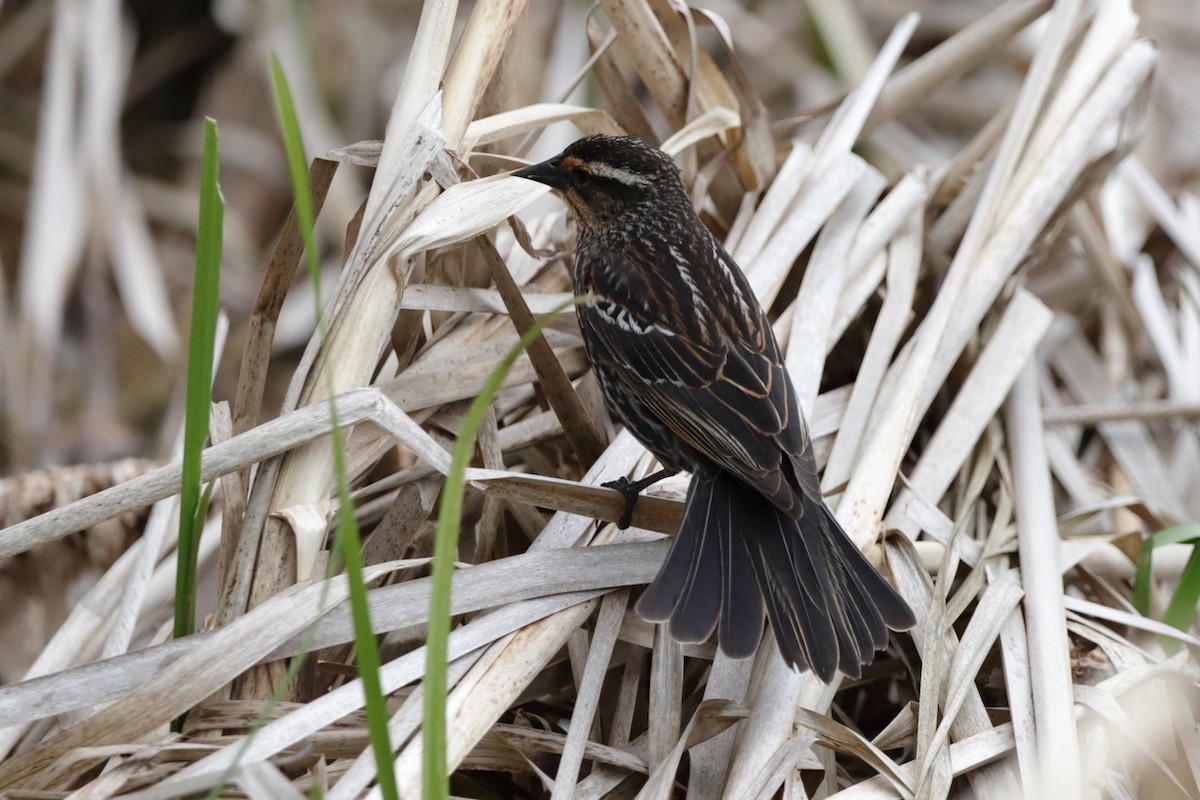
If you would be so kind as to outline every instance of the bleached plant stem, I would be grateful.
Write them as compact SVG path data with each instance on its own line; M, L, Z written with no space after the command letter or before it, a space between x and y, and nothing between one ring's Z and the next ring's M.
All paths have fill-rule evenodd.
M1036 771L1040 784L1036 793L1045 797L1077 797L1081 786L1078 747L1074 717L1069 647L1065 623L1056 514L1039 408L1036 369L1029 365L1018 378L1005 410L1006 427L1012 455L1021 579L1025 592L1024 610L1026 616L1034 715L1040 766Z

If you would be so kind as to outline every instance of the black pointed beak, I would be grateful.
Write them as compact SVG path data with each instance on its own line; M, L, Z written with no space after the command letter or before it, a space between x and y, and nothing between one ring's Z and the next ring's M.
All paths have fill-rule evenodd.
M544 184L560 191L564 191L569 187L566 177L558 168L556 160L552 159L547 161L540 162L518 170L512 173L515 177L524 178Z

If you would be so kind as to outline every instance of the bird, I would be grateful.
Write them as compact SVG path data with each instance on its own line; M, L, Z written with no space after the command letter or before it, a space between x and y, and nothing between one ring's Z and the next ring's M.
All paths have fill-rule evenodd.
M699 218L677 166L666 153L637 137L602 135L580 138L553 158L514 171L515 176L547 185L562 195L577 224L573 285L584 348L609 409L664 467L642 481L620 480L606 484L626 495L621 527L629 525L638 493L651 483L682 470L692 473L681 521L659 574L643 592L634 609L647 621L666 624L673 639L685 643L707 642L716 632L719 649L731 658L748 658L760 648L764 611L783 659L794 671L810 671L827 684L840 672L855 679L889 641L889 630L904 631L916 624L912 609L847 536L823 498L809 433L771 324L741 269Z

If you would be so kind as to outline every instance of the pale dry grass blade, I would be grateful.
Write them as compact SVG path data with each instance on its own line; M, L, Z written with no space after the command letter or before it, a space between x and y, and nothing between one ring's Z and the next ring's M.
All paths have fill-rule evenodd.
M79 87L74 72L86 34L87 8L66 3L56 3L47 56L45 99L41 109L39 147L35 160L31 210L22 248L23 256L19 269L17 300L36 338L35 343L52 351L57 344L68 284L74 274L84 244L87 190L86 171L80 166L78 104Z
M471 122L464 136L463 143L468 149L503 140L516 135L536 132L555 122L570 121L585 135L604 133L612 135L622 134L622 130L610 114L605 110L559 103L539 103L500 113Z
M897 243L890 248L887 258L887 294L864 355L861 367L822 478L823 489L827 491L849 480L852 464L858 457L870 410L875 403L880 384L909 320L920 265L915 259L903 257L912 253L911 239L919 232L919 221L910 217L906 234L909 243Z
M289 410L302 401L321 400L340 388L366 386L397 315L395 299L406 281L406 273L381 268L381 248L390 243L383 226L395 224L397 213L410 219L436 192L430 185L418 190L426 165L444 156L438 117L442 116L438 94L410 109L399 100L392 116L412 112L414 117L389 125L378 175L388 176L383 182L377 181L369 195L362 228L328 312L327 323L310 342L303 361L294 375L284 407ZM333 475L333 457L327 442L318 441L288 453L254 486L247 517L253 522L243 534L248 551L257 551L253 582L246 576L236 584L244 589L231 605L231 613L241 613L268 600L298 579L295 543L286 522L270 513L283 508L306 505L327 496ZM257 670L243 682L242 690L249 696L270 697L279 672L271 666ZM425 8L437 29L436 3ZM394 163L387 158L420 154ZM401 202L412 194L417 198L406 206Z
M649 715L647 736L649 761L654 764L661 764L673 757L677 766L678 756L673 754L679 740L682 722L681 712L683 657L682 646L672 639L664 626L658 625L654 629L653 653L648 687L649 695Z
M942 710L944 714L928 746L930 752L937 753L949 739L960 709L969 696L978 697L974 681L981 665L991 647L1004 619L1008 617L1022 597L1022 591L1013 577L991 583L980 599L978 612L972 615L971 621L954 652L953 660L947 667L947 678ZM940 796L948 786L943 786L941 791L927 796Z
M508 314L508 310L500 293L495 290L441 286L425 284L415 284L407 288L401 310L430 310L455 312L459 311ZM572 297L572 293L533 293L523 292L523 298L530 312L539 315L549 314L568 303Z
M1138 629L1153 633L1158 636L1168 637L1192 645L1200 644L1200 639L1187 632L1150 618L1068 595L1063 598L1063 608L1085 616L1108 620L1133 629Z
M0 555L19 553L39 544L91 526L101 521L171 496L178 491L181 469L178 464L172 464L120 485L59 508L39 517L7 528ZM321 402L270 422L205 451L202 464L202 480L207 481L310 441L328 432L328 407ZM395 432L404 430L401 439L442 471L448 469L449 453L377 389L359 389L338 398L339 420L344 426L371 419Z
M742 122L735 110L722 106L709 109L693 119L662 143L661 148L664 152L675 155L708 138L741 126Z
M267 373L276 327L293 276L302 256L303 242L294 206L288 216L266 269L250 318L250 329L240 365L233 411L234 433L244 432L258 422L267 379ZM337 161L314 159L308 173L314 215L319 215L338 166Z
M885 391L920 396L908 406L893 405L895 415L886 423L878 419L873 427L883 435L890 431L909 429L916 417L924 412L932 398L934 387L940 385L993 300L1002 280L1015 267L1023 248L1046 221L1046 217L1013 212L1008 220L999 221L990 245L979 252L979 262L964 260L978 234L979 226L991 224L991 192L1003 191L988 185L947 276L947 281L902 360L904 371L893 371L895 377ZM1098 88L1080 113L1072 120L1070 133L1080 139L1069 147L1082 147L1084 139L1101 123L1091 115L1111 119L1115 109L1131 101L1153 63L1153 52L1135 43L1105 77L1107 83ZM1073 163L1066 157L1051 163L1027 184L1028 193L1018 204L1017 209L1046 209L1068 188L1070 171L1083 169L1083 157ZM846 496L855 496L855 481L851 482ZM1021 138L1020 127L1008 137ZM1060 147L1068 146L1062 139L1056 143ZM862 481L866 473L859 473L858 482Z
M1200 269L1200 240L1182 210L1177 207L1158 183L1147 171L1137 158L1131 158L1122 164L1121 173L1129 182L1158 222L1170 236L1194 268Z
M151 344L161 358L173 360L178 356L180 348L176 322L172 315L168 289L163 279L163 272L154 253L151 233L142 204L135 193L127 186L123 186L119 199L113 208L111 254L115 277L126 310L132 323L144 339ZM128 177L121 176L121 184L128 184Z
M284 775L275 765L265 762L259 762L239 768L234 782L243 789L250 800L295 800L305 797Z
M786 349L788 370L794 378L800 407L806 412L814 408L827 351L831 345L827 340L844 282L844 266L855 238L869 209L873 206L885 183L883 176L871 168L864 168L854 186L826 222L815 246L795 301L794 318Z
M81 66L84 79L80 135L83 161L87 166L96 196L102 190L112 191L116 196L114 203L94 202L93 214L110 255L114 278L132 325L163 359L174 359L178 356L179 341L162 269L154 252L149 228L141 202L130 186L123 162L119 138L124 89L132 61L133 32L123 18L120 3L95 1L88 8Z
M344 773L329 793L330 800L361 797L368 784L375 778L375 763L369 749L364 747L359 755ZM424 687L418 685L389 722L389 736L393 742L401 742L409 740L417 729L421 721ZM449 664L447 672L447 686L457 686L475 664L482 652L478 649L462 655ZM503 631L504 635L512 631Z
M1072 712L1069 648L1065 627L1054 503L1047 460L1041 438L1036 371L1028 366L1018 378L1006 412L1006 431L1011 445L1021 567L1021 580L1025 590L1024 607L1028 637L1034 713L1038 751L1043 767L1037 776L1037 791L1075 795L1082 787L1074 716Z
M855 239L845 268L846 272L845 285L839 297L837 313L828 339L830 346L840 339L884 276L886 268L882 254L916 210L922 207L928 199L928 189L923 169L905 176L870 213Z
M1004 134L998 145L996 159L984 185L976 213L968 226L957 255L957 261L974 257L994 223L994 218L1010 187L1016 186L1015 177L1020 158L1037 123L1035 119L1043 106L1050 90L1050 83L1062 57L1081 4L1070 0L1063 0L1054 4L1049 16L1044 44L1036 52Z
M134 545L105 573L103 578L77 603L70 615L58 629L22 678L27 681L54 674L61 674L74 664L77 657L85 648L96 628L118 602L124 590L126 577L136 564L141 550L140 545ZM27 729L19 717L11 719L0 731L0 757L7 756ZM17 708L30 708L25 700L17 704Z
M154 788L132 796L142 800L165 799L214 786L227 767L236 761L245 763L268 758L362 707L364 697L359 682L350 682L319 699L310 702L290 715L263 728L244 750L241 741L236 741L208 758L192 765ZM525 603L513 604L451 633L449 653L451 660L461 658L550 616L592 599L597 593L571 593L548 597ZM385 692L393 692L420 679L424 668L424 649L418 649L384 666L380 675ZM374 779L374 765L369 754L345 775L346 787L335 787L334 791L354 796Z
M946 740L943 736L939 742L935 739L942 702L947 693L948 674L953 651L941 645L942 635L949 625L947 606L955 557L949 546L942 554L942 561L931 591L924 622L923 675L919 694L914 761L919 765L919 780L915 789L922 800L947 794L952 777ZM950 536L961 540L961 531L957 527Z
M1172 312L1162 294L1162 288L1155 277L1153 262L1143 253L1132 266L1133 274L1130 288L1133 301L1140 315L1141 321L1163 367L1169 386L1168 392L1171 397L1182 400L1191 399L1200 399L1200 376L1196 375L1175 330L1179 315Z
M984 731L954 744L949 747L949 759L955 770L955 776L975 774L979 769L1000 759L1013 749L1013 736L1011 724L1005 724L994 727L989 727ZM884 776L876 776L829 796L838 800L883 800L895 797L895 789ZM901 778L911 781L917 777L917 766L910 762L900 767ZM1001 797L1018 796L1010 793L996 796Z
M941 85L954 80L986 59L1024 28L1051 8L1053 0L1009 0L954 35L922 57L900 71L888 82L865 124L868 132L897 116Z
M1187 518L1184 501L1174 490L1158 452L1144 425L1136 421L1111 421L1097 424L1097 428L1130 480L1138 489L1141 495L1168 513L1179 518ZM1057 344L1050 356L1050 363L1076 397L1086 403L1111 403L1117 401L1119 394L1105 376L1104 369L1097 356L1074 329L1058 339Z
M671 795L674 775L685 750L719 732L744 715L744 711L723 701L703 701L679 735L676 743L662 758L652 762L657 764L649 779L637 796L637 800L664 800Z
M809 735L796 735L789 740L770 758L752 786L750 796L763 797L771 793L771 788L783 784L785 791L795 796L797 789L795 778L796 770L803 768L811 769L818 765L813 758L805 759L816 738Z
M601 5L618 34L616 49L624 51L632 61L651 95L672 127L678 127L684 123L687 109L687 87L683 67L659 21L648 4L627 0L609 0Z
M262 612L254 618L245 617L215 633L191 651L188 658L175 661L160 670L126 697L124 702L108 706L79 723L45 740L0 765L0 786L43 786L50 777L45 768L85 743L105 742L142 736L191 707L255 663L321 613L326 602L340 602L348 593L343 579L326 593L321 585L309 586L265 604ZM89 763L75 764L72 771L83 771Z
M633 88L626 82L613 47L618 35L615 30L602 31L594 13L589 15L586 22L586 32L591 55L588 61L593 64L592 73L603 94L612 108L615 117L625 133L638 136L649 142L657 142L662 139L655 132ZM576 78L584 77L582 72Z
M1155 57L1152 47L1143 41L1129 47L1118 63L1110 69L1055 143L1055 150L1042 158L1043 169L1032 175L1029 182L1003 201L1007 216L997 219L989 244L978 253L978 261L970 269L971 279L966 281L969 262L962 254L970 252L967 237L959 247L950 273L961 275L962 294L944 288L937 302L956 306L938 353L936 376L943 379L956 355L971 335L1005 279L1083 168L1088 158L1090 143L1095 141L1095 131L1114 121L1116 115L1135 98L1153 68ZM986 205L991 202L986 191L972 220L990 219L993 213ZM1001 169L999 160L993 171Z
M840 153L819 177L793 185L787 189L798 193L782 200L787 213L770 232L761 249L746 265L747 276L761 303L768 305L774 301L795 261L837 205L850 191L863 169L863 163L858 157L848 153ZM798 168L809 169L814 165L802 156L797 159Z
M1051 197L1060 196L1083 166L1083 158L1054 160L1047 155L1040 162L1051 168L1031 176L1023 188L1010 180L1032 126L1033 109L1041 104L1049 77L1057 58L1055 46L1038 51L1046 56L1034 66L986 183L977 208L953 262L947 284L929 316L948 326L935 376L944 378L952 354L955 358L997 290L998 283L1014 266L1010 259L1024 249L1019 242L1029 241L1047 220L1036 212L1030 219L1015 213L1007 226L997 216L1000 202L1017 203L1016 197L1005 194L1023 189L1028 193L1019 206L1031 210L1052 206ZM1128 104L1144 80L1153 62L1153 52L1135 44L1117 65L1113 66L1056 142L1059 154L1080 153L1085 141L1092 141L1096 130L1120 108ZM1063 38L1074 12L1064 3L1056 14L1056 35ZM983 242L993 227L998 245L985 250ZM973 265L973 281L967 282L968 264L978 255L981 263ZM951 322L950 306L959 306ZM1009 236L1019 237L1016 246ZM1066 139L1080 137L1068 145Z
M1077 204L1070 213L1070 222L1080 237L1089 262L1093 265L1127 325L1134 330L1140 323L1137 310L1132 302L1123 265L1119 262L1093 209ZM1115 182L1110 180L1105 185Z
M913 537L918 527L903 514L914 493L927 503L936 503L948 488L955 474L966 459L988 423L995 415L1019 374L1033 356L1035 349L1050 326L1052 314L1043 304L1027 292L1020 291L1006 309L996 329L958 393L893 507L887 523Z
M398 89L388 121L379 163L382 180L372 181L363 216L363 228L374 238L380 230L385 206L396 199L397 174L404 162L403 148L407 146L410 130L436 95L442 78L442 67L446 59L458 4L453 0L424 3L402 85Z
M628 599L628 592L618 592L606 596L601 604L588 652L586 665L580 685L558 771L555 774L552 798L568 798L574 790L585 749L588 743L599 701L604 675L608 668Z
M802 754L793 750L797 738L792 733L798 708L817 709L828 708L832 701L834 688L821 683L810 675L798 676L789 670L775 668L783 662L772 637L760 662L762 671L755 677L754 691L748 697L751 716L743 723L725 787L726 796L761 796L775 792L796 758Z
M455 765L493 723L495 718L546 661L563 645L570 634L592 611L594 603L583 603L541 621L515 635L513 639L494 647L501 651L492 663L492 676L488 681L480 682L476 691L465 690L452 693L448 712L464 722L461 726L450 726L448 761ZM585 483L600 483L628 473L632 463L645 451L626 431L613 442L585 477ZM558 514L532 545L531 550L575 546L584 536L588 521ZM417 740L402 750L397 761L397 776L401 786L411 789L419 784L420 744Z
M347 268L329 303L327 314L329 359L333 372L329 378L335 388L340 385L361 386L367 382L369 373L362 363L362 350L373 343L360 334L369 330L377 340L383 341L382 320L391 321L394 310L367 301L368 296L379 302L382 298L402 295L403 286L396 286L396 279L406 273L387 274L388 270L374 268L402 230L437 193L432 186L421 187L422 175L437 161L444 158L445 138L440 126L442 94L436 93L410 119L402 121L404 138L393 145L387 138L376 173L389 176L387 181L376 180L371 186L381 186L377 201L374 188L368 198L359 234L347 259ZM311 374L318 357L321 342L315 336L307 347L302 361L289 386L285 410L295 409L306 391L315 399L322 397L327 388ZM358 325L359 339L341 344L343 326Z
M825 42L838 75L847 83L854 84L861 81L874 59L874 44L871 40L860 17L853 6L830 0L810 0L806 5L813 18L814 26Z
M849 151L860 137L868 114L877 101L888 76L893 70L903 50L920 20L919 14L909 13L899 21L863 76L860 82L836 109L815 148L815 159L820 170L829 155Z
M565 435L581 462L585 463L597 460L605 446L600 432L573 388L567 375L544 335L538 333L525 352L536 370L541 387L551 408L559 418ZM490 270L493 281L504 298L515 327L523 335L534 328L536 321L522 297L520 289L500 254L486 236L479 236L476 242Z
M178 537L179 502L174 496L156 504L143 532L141 558L128 576L121 604L116 613L100 654L102 660L128 651L150 582L162 552L170 549ZM214 336L214 357L213 364L214 378L220 362L220 355L227 337L229 323L227 315L218 314ZM174 458L181 458L183 446L183 432L181 428L172 453ZM213 411L212 427L216 427L222 417L228 419L228 406L223 406L225 412ZM206 523L201 528L201 537L213 535Z
M781 222L795 198L801 181L810 168L813 154L810 146L797 140L790 149L774 180L749 218L741 235L733 241L727 241L727 249L744 268L749 275L775 227Z
M691 749L689 755L691 765L689 787L693 795L701 800L720 797L728 773L738 730L729 730ZM754 659L740 660L731 659L718 652L714 660L705 689L705 700L725 699L744 705L748 693L754 664Z
M384 258L395 257L402 261L410 260L421 252L472 239L491 229L549 191L548 187L534 182L502 175L459 184L449 188L431 203L405 230L392 247L385 251Z
M324 345L305 309L303 328L275 337L282 303L312 306L312 288L293 284L301 246L292 220L271 255L270 227L287 212L285 197L250 222L232 214L225 301L235 337L250 325L233 412L217 407L204 477L223 481L210 515L200 563L223 572L197 602L217 628L176 642L165 640L175 553L168 534L179 469L170 464L83 499L68 490L3 522L0 571L95 543L96 531L157 502L133 550L113 560L18 681L0 688L0 780L17 793L150 799L204 794L232 774L231 792L254 796L378 797L342 582L292 586L322 563L332 504L328 395L346 431L348 475L372 584L367 603L380 640L396 770L406 796L419 794L431 518L467 404L523 330L570 299L575 223L544 187L501 174L579 134L635 132L676 154L698 213L746 271L784 349L838 518L917 612L918 628L895 637L859 680L825 684L785 669L769 631L755 658L732 662L711 643L680 645L627 607L658 570L679 522L687 475L664 482L639 499L629 531L614 528L624 500L602 482L651 471L654 459L606 411L572 312L563 313L513 365L480 430L461 526L450 641L450 766L498 797L972 797L1009 800L1038 788L1047 739L1060 775L1116 797L1173 796L1195 784L1197 727L1178 698L1196 683L1195 636L1158 620L1193 553L1181 543L1155 551L1149 618L1130 605L1135 557L1145 535L1196 515L1200 294L1196 146L1182 137L1194 100L1180 89L1200 57L1174 5L1041 0L948 4L921 20L880 0L849 8L775 0L697 10L666 0L607 0L594 8L491 0L401 7L269 8L254 18L218 9L236 54L267 41L289 61L309 142L330 155L309 168L323 238L321 275L333 278ZM0 87L14 111L0 125L0 161L31 188L0 181L0 210L17 195L29 239L17 253L21 357L4 364L5 454L31 452L69 398L49 395L66 367L102 349L101 337L73 351L107 313L160 354L170 353L172 265L186 261L195 203L151 167L161 145L138 122L164 70L197 69L194 38L133 53L113 0L74 7L42 0L0 21ZM239 118L224 148L228 196L270 197L272 142ZM255 735L246 735L288 658L310 647L319 658ZM33 360L32 264L50 277L39 318L64 353ZM341 178L330 208L320 209L339 161L376 170L363 196ZM95 294L103 259L126 310ZM244 270L271 258L257 301ZM169 717L192 706L183 735L165 735ZM37 149L21 138L42 113ZM225 114L220 95L196 103Z
M513 696L526 687L536 671L530 667L546 663L565 644L568 637L595 608L596 600L590 600L524 627L490 648L469 675L451 691L447 704L448 725L451 731L447 751L448 764L457 765L484 735ZM403 796L419 792L420 776L421 739L419 735L401 750L396 762L397 777ZM378 790L367 796L378 797Z
M665 555L664 542L617 546L617 550L576 550L550 551L538 556L515 556L457 573L452 609L456 615L584 590L605 590L649 580ZM121 698L165 666L180 660L214 634L208 632L200 636L166 643L41 679L0 688L0 724L24 723L39 718ZM428 578L373 590L368 594L372 617L381 632L426 622ZM354 632L348 610L330 603L317 626L290 636L260 656L266 661L296 656L306 645L318 649L352 641ZM423 565L424 561L404 561L378 565L373 569L387 571ZM590 578L581 582L574 574L585 570Z
M470 122L509 42L515 27L525 12L526 3L521 0L485 0L474 7L450 64L447 68L444 81L446 96L445 108L442 121L448 143L452 146L458 148ZM440 62L431 65L436 69Z
M935 600L928 578L909 540L902 536L894 536L884 541L888 562L898 590L917 614L917 625L913 632L913 643L924 658L932 657L932 648L954 653L960 641L953 629L935 630L930 627L928 615L923 613ZM962 683L965 694L949 728L949 736L955 743L948 747L948 757L955 770L963 768L955 755L956 747L973 738L984 737L1004 729L994 727L978 690L972 683ZM988 797L1005 798L1017 795L1017 787L1010 772L1004 765L994 765L981 769L977 768L968 773L972 787ZM1000 739L1005 750L1012 748L1012 733L1010 729ZM917 767L913 761L904 768L912 766L915 772Z
M1019 773L1021 786L1027 791L1038 785L1038 776L1035 771L1039 760L1037 729L1034 713L1032 680L1029 657L1028 636L1024 616L1014 611L1004 623L1000 638L1016 756L1016 766Z

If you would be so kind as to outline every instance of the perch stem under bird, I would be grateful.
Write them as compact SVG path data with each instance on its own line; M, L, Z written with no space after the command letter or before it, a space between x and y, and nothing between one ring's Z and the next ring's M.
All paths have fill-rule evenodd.
M912 610L847 537L822 497L809 435L772 328L740 268L698 218L676 165L665 153L636 138L599 135L578 140L553 158L513 173L560 191L579 225L573 291L586 298L577 309L584 345L608 406L665 468L643 481L614 483L628 500L620 525L628 525L637 493L649 483L683 469L693 473L681 523L663 567L637 603L637 612L650 621L667 622L672 636L682 642L705 642L715 631L721 651L736 659L753 655L761 640L764 609L786 663L829 682L838 670L854 678L888 642L889 630L908 630L915 622Z

